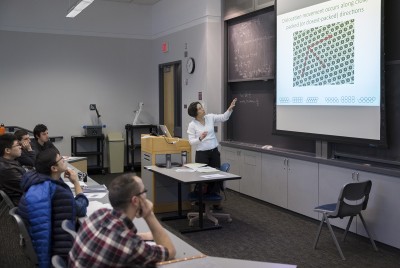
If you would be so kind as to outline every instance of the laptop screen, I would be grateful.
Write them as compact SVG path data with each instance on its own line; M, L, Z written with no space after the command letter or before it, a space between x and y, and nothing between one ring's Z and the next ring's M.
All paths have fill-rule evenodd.
M159 126L161 134L165 136L165 137L172 138L172 137L166 125L161 125Z

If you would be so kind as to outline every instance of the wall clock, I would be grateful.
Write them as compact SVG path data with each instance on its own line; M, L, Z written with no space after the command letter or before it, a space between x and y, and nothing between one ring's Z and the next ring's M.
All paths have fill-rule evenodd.
M187 60L186 64L186 68L188 73L191 74L194 72L195 68L195 62L194 58L190 57Z

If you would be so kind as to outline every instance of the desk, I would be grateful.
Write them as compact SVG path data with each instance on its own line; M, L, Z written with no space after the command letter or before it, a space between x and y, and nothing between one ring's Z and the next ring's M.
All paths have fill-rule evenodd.
M67 157L66 160L70 165L74 167L78 170L82 172L88 173L87 172L87 157Z
M244 267L251 268L295 268L295 265L276 264L272 263L250 261L244 260L223 258L207 256L203 258L197 258L203 255L200 251L195 248L178 237L167 230L165 230L171 239L176 249L176 254L175 258L176 262L169 264L164 264L160 263L159 267L173 268L186 267L198 268L209 267L211 268L216 267L229 267L240 268ZM143 218L135 218L134 223L139 233L140 232L148 232L149 228ZM100 199L95 199L89 198L89 201L97 201L104 204L109 203L108 194L106 196ZM86 184L89 185L97 185L99 184L88 176ZM192 259L188 261L178 261L185 258ZM69 168L79 171L74 167L69 164ZM238 176L232 174L226 173L227 174L238 177Z
M173 260L169 262L162 262L157 265L158 267L175 268L182 268L186 267L197 268L219 268L223 267L238 268L244 268L242 267L251 268L295 268L298 266L294 265L283 264L264 262L252 261L237 259L223 258L207 256L202 258L196 258L184 261L175 261Z
M144 168L157 174L161 176L165 176L173 179L178 182L178 216L174 217L164 218L161 220L169 220L173 219L186 218L182 213L182 184L187 184L200 183L200 189L204 188L203 187L203 182L210 182L241 179L241 177L237 175L220 171L210 173L192 172L177 172L177 169L183 169L181 168L169 168L171 169L156 167L158 166L146 166ZM203 226L203 204L202 195L199 195L199 227L182 230L181 229L181 233L187 233L221 228L221 225L206 227ZM203 177L206 175L210 175L213 174L220 174L220 177L208 178Z

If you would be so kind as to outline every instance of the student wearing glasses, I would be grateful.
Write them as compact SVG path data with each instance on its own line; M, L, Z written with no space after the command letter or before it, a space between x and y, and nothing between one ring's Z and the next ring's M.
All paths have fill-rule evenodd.
M19 201L22 195L22 191L20 187L21 178L25 172L25 170L16 159L21 155L21 147L15 135L7 133L0 136L0 190L4 191L11 199L15 206L18 206Z
M26 130L20 129L16 131L15 131L14 135L16 136L18 140L22 150L21 152L21 156L16 159L21 165L26 167L29 169L34 167L36 156L36 152L32 149L31 142L29 134Z
M104 208L96 211L85 220L78 233L71 251L69 255L69 267L143 267L154 266L158 262L174 258L176 250L168 235L155 216L152 210L153 204L146 197L146 190L141 179L130 172L116 177L110 184L108 188L109 192L109 199L113 208L112 210ZM147 233L137 233L133 220L141 217L144 219L151 231ZM145 242L145 240L153 240L157 245L151 245Z
M86 215L86 211L89 201L82 192L77 173L73 170L67 169L67 163L59 153L53 149L49 149L39 153L36 158L35 167L36 171L27 172L22 178L21 186L24 193L20 201L17 212L24 220L27 225L39 263L39 267L51 267L51 256L58 255L67 260L68 255L73 243L71 236L62 229L61 225L63 220L67 219L74 222L77 217L82 217ZM74 185L75 197L68 185L61 179L61 173Z

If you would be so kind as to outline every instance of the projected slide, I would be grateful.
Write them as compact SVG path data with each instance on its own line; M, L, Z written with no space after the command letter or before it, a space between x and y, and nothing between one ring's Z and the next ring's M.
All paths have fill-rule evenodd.
M291 11L279 13L277 17L277 58L276 77L277 94L276 105L282 105L373 106L380 106L381 67L380 30L380 0L332 0ZM284 1L291 5L293 1Z
M354 84L354 20L348 20L348 21L330 24L300 31L293 33L293 87L331 85Z

